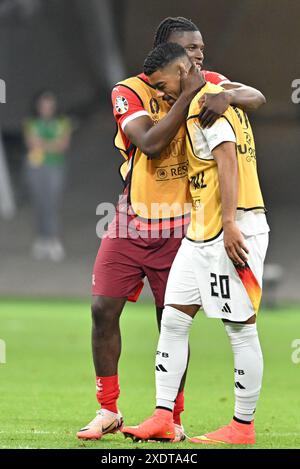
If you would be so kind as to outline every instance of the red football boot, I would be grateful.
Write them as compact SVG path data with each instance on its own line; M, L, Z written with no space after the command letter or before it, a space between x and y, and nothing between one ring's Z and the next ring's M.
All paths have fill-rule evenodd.
M170 411L162 409L156 409L153 416L152 416L139 425L131 427L125 427L121 430L125 437L129 437L133 439L133 441L146 441L150 440L155 441L171 441L175 439L175 426L173 420L173 413Z
M230 424L219 429L213 432L191 438L189 440L190 442L198 444L223 444L242 445L255 444L255 430L253 421L249 424L245 424L232 420Z

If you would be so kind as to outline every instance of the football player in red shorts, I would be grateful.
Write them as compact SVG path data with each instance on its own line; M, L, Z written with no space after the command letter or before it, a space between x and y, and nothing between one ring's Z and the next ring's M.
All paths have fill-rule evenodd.
M184 123L191 101L205 80L227 88L218 95L207 94L203 97L204 105L199 118L203 127L210 125L225 112L229 105L236 105L249 111L257 108L265 102L264 96L255 89L231 82L223 75L202 70L204 55L203 39L196 25L183 17L163 19L155 33L154 47L165 42L176 42L185 48L194 65L187 75L183 73L181 77L182 92L176 103L153 88L144 74L132 77L117 84L112 91L113 112L117 125L115 144L125 159L120 171L124 181L124 191L116 208L116 215L102 241L94 266L92 292L92 347L96 378L97 399L101 407L94 419L77 433L79 439L100 439L104 434L117 432L122 426L123 418L116 404L120 393L118 377L118 363L121 351L120 316L127 300L136 301L143 286L143 279L147 277L154 296L159 328L163 308L166 283L171 265L179 247L189 220L189 197ZM184 433L180 418L184 405L183 389L185 379L184 375L176 401L173 415L176 431L175 442L184 439Z

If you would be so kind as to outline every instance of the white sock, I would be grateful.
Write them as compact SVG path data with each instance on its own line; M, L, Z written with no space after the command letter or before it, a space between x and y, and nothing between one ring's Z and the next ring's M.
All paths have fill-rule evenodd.
M262 383L263 371L263 358L257 331L256 324L240 324L226 323L225 328L230 340L234 356L235 378L235 409L234 416L238 419L248 422L252 421L256 406L260 393Z
M156 362L156 406L163 407L173 410L175 401L178 393L182 377L186 369L188 357L188 348L189 330L193 320L190 316L170 306L166 306L163 313L161 325L161 331L157 349Z

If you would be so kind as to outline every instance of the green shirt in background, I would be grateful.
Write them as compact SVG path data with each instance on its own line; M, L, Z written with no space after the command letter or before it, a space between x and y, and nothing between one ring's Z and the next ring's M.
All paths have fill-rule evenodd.
M71 130L71 122L69 118L65 117L59 117L48 120L38 118L32 118L25 121L25 136L35 136L48 143L70 134ZM63 165L65 158L65 154L62 152L54 152L44 151L41 149L37 149L29 151L28 156L29 163L33 166L50 165Z

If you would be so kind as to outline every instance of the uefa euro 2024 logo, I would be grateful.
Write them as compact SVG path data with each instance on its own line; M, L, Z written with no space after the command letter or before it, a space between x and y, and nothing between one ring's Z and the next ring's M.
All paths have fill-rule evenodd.
M0 79L0 103L2 104L6 103L6 85L4 80Z

